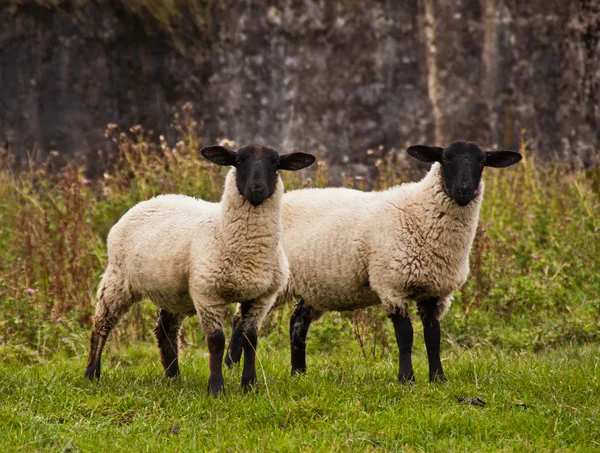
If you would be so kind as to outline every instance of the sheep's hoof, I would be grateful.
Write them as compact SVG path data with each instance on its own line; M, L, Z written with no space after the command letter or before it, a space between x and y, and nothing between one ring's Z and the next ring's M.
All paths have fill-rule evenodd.
M84 375L85 378L91 381L95 380L99 381L100 377L100 368L95 365L91 365L86 368Z
M253 375L249 377L242 376L242 379L241 384L245 393L251 392L251 391L255 390L255 375Z
M300 367L298 368L292 368L291 373L292 376L299 375L306 375L306 367Z
M242 385L244 393L249 393L257 390L253 383L245 384L243 383Z
M443 373L433 373L435 374L430 374L430 378L429 379L431 383L443 383L447 382L447 378L445 377Z
M237 363L233 361L233 360L229 354L227 354L224 361L225 365L230 369L233 369L234 365Z
M178 366L173 366L172 364L172 366L166 369L165 372L165 376L170 379L178 378L180 376L180 372Z
M225 394L224 381L222 376L209 376L208 387L207 391L211 393L214 398L218 397L220 393Z
M411 369L411 371L407 373L399 374L398 379L399 383L402 384L412 384L416 383L413 371Z

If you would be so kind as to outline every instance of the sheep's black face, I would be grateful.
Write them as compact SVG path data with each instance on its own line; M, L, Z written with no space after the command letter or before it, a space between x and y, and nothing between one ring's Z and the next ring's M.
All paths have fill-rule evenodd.
M203 148L200 153L209 160L219 165L235 166L236 170L236 182L239 193L247 199L251 205L258 206L273 195L278 175L278 170L297 170L307 167L315 161L315 157L309 154L297 152L280 156L278 152L271 148L259 145L247 145L234 152L220 146L214 146Z
M443 150L441 161L444 186L447 193L459 206L466 206L472 201L478 190L485 162L485 153L476 143L470 143L454 142Z
M412 156L424 162L440 162L444 188L447 195L451 198L460 206L467 206L477 195L484 166L497 167L506 167L521 161L521 154L511 151L495 151L487 152L482 150L477 143L461 141L451 143L446 148L425 146L419 145L410 147L407 152Z
M275 150L265 147L250 145L239 149L236 154L236 180L239 193L243 195L253 206L258 206L271 196L274 192L279 160L279 155Z

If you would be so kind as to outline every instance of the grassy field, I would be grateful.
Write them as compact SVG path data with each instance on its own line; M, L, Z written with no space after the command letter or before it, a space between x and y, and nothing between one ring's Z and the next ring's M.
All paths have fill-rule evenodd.
M226 396L216 401L206 395L208 372L206 347L196 319L187 320L181 380L174 382L163 380L152 333L155 310L150 303L139 304L110 336L100 384L87 383L82 378L97 284L106 262L104 241L111 226L135 203L160 193L183 193L218 201L225 173L198 158L199 141L191 110L185 108L174 120L182 140L172 148L160 139L156 145L139 126L123 132L111 126L107 132L119 148L111 169L99 180L87 180L82 168L73 163L56 171L57 155L21 174L12 173L10 156L0 148L0 451L179 451L268 451L393 450L416 451L600 451L600 240L600 169L579 170L538 165L523 140L524 162L505 170L485 170L486 192L471 261L471 275L443 322L442 355L450 382L434 386L426 382L426 357L419 329L415 341L416 386L397 385L397 353L391 325L378 308L342 314L329 314L311 329L308 340L308 377L289 377L288 306L277 309L264 328L259 341L259 392L245 395L241 391L239 370L226 373ZM380 189L422 175L392 152L382 152L374 163L378 177L371 181L346 177L345 186ZM327 184L328 167L322 163L303 176L286 175L286 189ZM481 397L486 406L464 404Z
M157 352L150 344L108 350L102 383L89 383L82 378L84 356L60 357L30 367L15 362L4 366L0 378L0 445L3 451L267 451L499 451L598 451L600 447L600 351L599 345L559 348L536 354L509 352L493 347L471 349L447 348L444 354L449 383L438 385L426 383L426 354L421 344L416 351L417 385L403 386L395 382L397 367L394 357L364 359L356 343L324 353L314 346L309 348L309 375L302 377L289 377L288 348L276 337L261 343L258 392L242 394L239 369L225 374L227 395L215 401L206 394L208 362L204 348L189 348L183 358L182 378L173 383L162 377ZM482 399L486 404L482 407L459 403L459 397Z

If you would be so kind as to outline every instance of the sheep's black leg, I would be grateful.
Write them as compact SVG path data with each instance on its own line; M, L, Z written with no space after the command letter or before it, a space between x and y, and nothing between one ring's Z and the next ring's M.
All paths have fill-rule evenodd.
M396 339L399 350L399 372L398 379L400 383L408 383L415 382L414 373L412 363L413 329L410 317L407 315L396 313L389 316L393 323L395 331Z
M100 379L101 361L101 357L104 346L108 337L108 332L104 335L99 334L95 328L91 334L90 343L90 353L84 375L88 380Z
M304 304L301 300L296 305L290 320L291 363L291 374L306 373L306 338L311 323L314 318L313 308Z
M225 363L229 369L231 368L236 364L240 362L243 349L243 327L242 320L244 305L241 305L242 313L236 312L234 316L230 341L225 359Z
M242 340L244 356L244 361L242 373L242 386L245 392L252 390L255 386L256 368L256 351L258 335L258 331L255 325L249 325L244 328L242 334L243 342Z
M255 299L240 303L234 317L234 323L231 340L228 350L228 358L230 358L232 365L239 362L241 358L242 350L244 355L244 360L241 383L245 392L252 390L255 386L256 368L256 352L258 336L258 330L255 324L255 320L254 313L250 313L251 308L258 308L258 303Z
M207 336L207 343L209 351L209 363L210 375L208 385L208 389L214 397L217 397L220 392L224 392L224 381L222 371L222 365L226 339L223 330L219 328L211 334Z
M179 375L178 358L178 339L181 326L185 316L171 313L161 308L158 314L154 333L157 340L161 362L165 371L166 376L171 378Z
M117 324L119 320L129 309L136 299L136 298L122 294L120 286L115 285L107 289L104 284L101 288L99 299L93 321L93 328L90 340L90 352L84 376L89 380L100 379L101 361L102 353L108 337L111 331ZM119 299L114 298L114 293L118 293ZM110 272L107 270L106 275Z
M441 382L446 381L443 371L440 356L440 344L441 338L440 323L436 316L436 310L438 298L431 298L418 303L419 309L419 314L422 320L423 325L425 342L426 346L429 364L429 376L430 382Z
M273 305L276 298L276 294L268 294L257 298L240 303L236 315L240 315L242 328L241 339L244 357L241 383L245 392L255 389L256 369L256 352L258 340L258 334L259 328L266 315Z
M93 319L93 329L90 341L90 353L86 368L84 375L87 379L91 380L100 378L101 363L101 356L109 334L116 325L121 317L128 312L131 306L140 298L126 289L128 285L118 269L109 264L105 272L101 282L98 294L98 301Z

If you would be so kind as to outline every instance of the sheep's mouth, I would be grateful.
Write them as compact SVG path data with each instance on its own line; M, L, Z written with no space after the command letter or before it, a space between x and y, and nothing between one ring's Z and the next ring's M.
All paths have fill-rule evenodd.
M454 199L457 204L461 207L465 207L470 204L473 199L471 197L467 199L456 198Z
M445 195L456 203L459 207L465 207L469 205L472 201L478 198L479 194L479 188L478 188L468 195L464 194L460 195L449 190L446 184L446 181L442 179L442 188Z
M247 199L250 204L251 205L256 208L257 207L263 204L266 199L253 199L247 198Z

